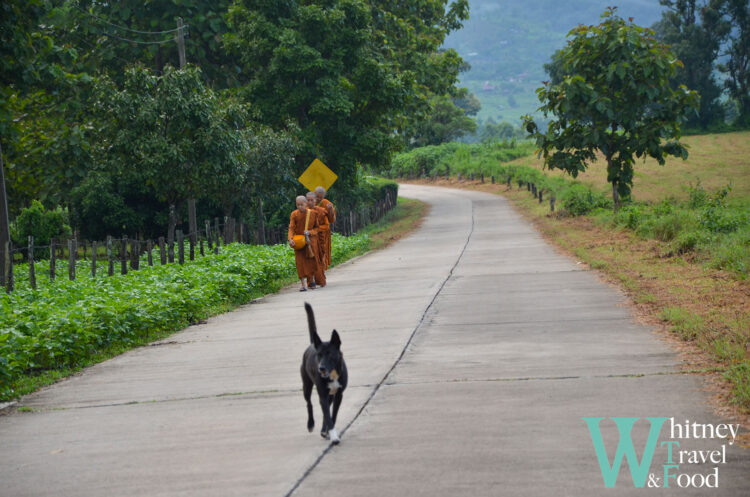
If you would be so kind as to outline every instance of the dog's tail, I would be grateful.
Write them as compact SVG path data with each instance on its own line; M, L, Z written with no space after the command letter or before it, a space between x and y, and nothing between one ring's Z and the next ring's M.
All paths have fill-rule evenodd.
M315 346L320 345L321 341L317 332L314 314L312 308L310 304L306 302L305 304L305 308L307 315L308 325L310 337L310 343L314 344Z

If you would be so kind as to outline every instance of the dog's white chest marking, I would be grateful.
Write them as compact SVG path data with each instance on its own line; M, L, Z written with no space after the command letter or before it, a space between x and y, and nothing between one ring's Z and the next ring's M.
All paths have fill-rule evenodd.
M339 379L336 379L332 381L329 381L328 386L330 396L331 395L335 395L338 390L341 386L338 380Z
M341 386L338 380L339 375L336 369L333 369L329 376L330 379L328 385L329 391L329 395L335 395L338 390Z

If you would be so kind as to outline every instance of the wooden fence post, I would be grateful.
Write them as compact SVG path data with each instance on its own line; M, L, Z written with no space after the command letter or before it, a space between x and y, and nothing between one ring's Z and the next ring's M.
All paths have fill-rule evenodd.
M165 239L164 237L160 237L158 238L158 242L160 253L160 263L163 267L167 262L167 256L165 248Z
M449 166L446 166L446 172L445 176L446 180L449 180L450 178L450 170Z
M168 236L167 244L168 244L167 250L168 262L170 263L174 263L175 261L174 242L174 238Z
M209 251L213 250L213 245L211 237L210 222L211 221L207 220L206 219L205 224L206 240L208 244Z
M136 239L134 242L134 248L133 245L131 242L131 250L133 251L133 259L132 257L133 265L133 270L140 270L140 240Z
M120 256L121 264L121 274L126 275L128 271L127 266L127 240L128 242L127 236L123 235L121 242L121 252Z
M184 235L182 230L177 230L178 255L178 260L180 265L183 265L185 261L184 240Z
M147 259L149 267L153 267L153 258L152 253L153 247L153 243L151 239L148 239L146 243L147 243Z
M94 240L94 242L92 242L92 248L91 267L91 271L92 279L96 277L97 252L97 244Z
M70 239L68 242L68 252L69 250L68 259L68 266L69 280L73 281L75 278L76 246L75 248L74 240Z
M107 247L108 269L108 276L113 276L114 272L113 244L112 237L108 235L107 240Z
M539 190L538 193L538 197L539 203L540 205L543 201L543 190Z
M202 257L205 256L204 247L204 242L203 238L200 238L199 240L200 254Z
M6 292L11 293L14 289L14 276L13 263L12 244L7 240L4 245L4 251L5 259L4 264L6 281L5 282Z
M550 209L553 213L555 210L555 202L556 200L554 195L553 194L550 198Z
M194 235L190 233L189 240L189 260L194 262L195 258L195 250Z
M35 275L34 252L34 237L29 235L28 240L28 252L29 274L29 279L31 288L35 290L37 288Z
M55 238L52 238L50 242L50 281L54 282L56 274L56 255Z

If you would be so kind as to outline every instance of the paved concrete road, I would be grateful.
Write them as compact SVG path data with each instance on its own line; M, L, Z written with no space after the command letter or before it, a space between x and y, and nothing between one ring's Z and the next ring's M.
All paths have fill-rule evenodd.
M403 185L401 194L432 203L431 214L417 233L386 250L365 256L331 271L328 288L302 294L291 289L182 332L156 345L135 350L22 400L32 411L0 416L0 496L206 495L213 496L385 496L616 495L642 494L645 490L635 489L625 461L614 489L606 489L588 430L581 417L675 417L678 423L721 424L705 406L699 378L678 374L677 359L649 330L633 322L622 296L571 260L557 254L498 197L479 193ZM332 448L316 434L307 434L298 368L308 338L302 301L312 302L324 340L335 326L341 334L351 377L337 426L344 431L342 444ZM660 495L750 495L750 453L727 444L726 463L688 464L687 457L672 474L719 473L719 490L675 488L656 490ZM683 439L678 450L721 450L724 439ZM605 420L600 424L610 463L619 437L613 421ZM650 425L642 419L636 423L631 435L640 459ZM667 447L657 448L649 471L662 479ZM670 440L670 421L663 425L659 441Z

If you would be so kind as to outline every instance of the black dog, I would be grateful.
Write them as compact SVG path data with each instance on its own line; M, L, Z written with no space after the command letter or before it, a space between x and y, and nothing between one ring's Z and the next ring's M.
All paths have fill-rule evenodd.
M332 443L337 444L341 441L338 434L334 427L339 409L348 380L347 368L340 350L341 340L335 328L329 342L322 342L317 332L313 311L309 303L304 303L307 314L311 345L305 350L300 370L303 383L303 392L307 405L308 416L307 429L311 432L314 426L313 410L311 399L313 384L316 387L324 419L321 434L325 438L330 439ZM330 412L331 401L333 401L333 413Z

